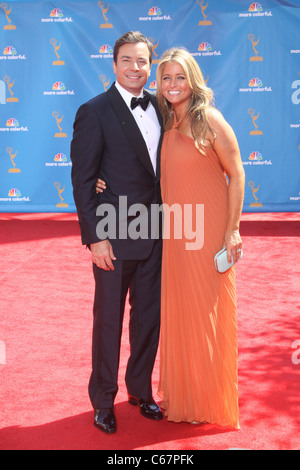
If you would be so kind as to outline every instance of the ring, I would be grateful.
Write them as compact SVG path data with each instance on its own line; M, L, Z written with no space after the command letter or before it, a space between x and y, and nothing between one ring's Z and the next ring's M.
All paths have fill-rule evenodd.
M237 252L240 252L241 250L242 249L238 249Z

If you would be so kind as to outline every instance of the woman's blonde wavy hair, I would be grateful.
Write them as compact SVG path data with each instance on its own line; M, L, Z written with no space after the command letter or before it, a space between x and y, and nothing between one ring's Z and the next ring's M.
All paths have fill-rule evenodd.
M204 139L209 131L215 138L215 133L211 127L208 120L207 115L209 108L214 106L214 102L213 91L206 86L201 70L193 56L185 48L172 48L164 52L160 60L156 73L157 89L156 95L159 108L163 119L165 129L173 118L172 106L162 94L161 86L163 71L166 64L170 62L175 62L181 65L183 69L192 92L191 98L191 102L188 109L188 113L191 119L191 131L195 141L195 146L200 152L205 154Z

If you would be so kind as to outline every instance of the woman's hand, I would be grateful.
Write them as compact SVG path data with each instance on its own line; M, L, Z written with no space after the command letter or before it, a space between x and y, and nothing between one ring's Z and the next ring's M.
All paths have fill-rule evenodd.
M239 230L235 230L231 231L226 231L225 236L224 243L227 250L227 255L229 263L231 260L231 256L233 256L234 263L237 263L241 255L242 247L242 240L240 235Z
M96 191L98 193L102 193L106 188L106 183L102 180L99 178L98 178L95 185Z

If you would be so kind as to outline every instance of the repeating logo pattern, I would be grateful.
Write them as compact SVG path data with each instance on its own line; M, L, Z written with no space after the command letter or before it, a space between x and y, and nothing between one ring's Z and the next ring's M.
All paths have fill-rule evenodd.
M80 104L99 93L107 91L115 79L112 69L113 45L121 30L134 24L153 42L152 72L146 87L153 92L157 89L156 76L157 65L164 50L174 45L181 45L189 50L201 66L206 82L215 91L216 104L232 122L237 133L247 180L245 196L245 206L251 210L266 210L270 196L267 189L267 182L282 169L282 160L293 168L297 165L300 154L298 135L300 126L299 111L300 99L299 30L295 27L292 34L284 34L288 18L293 18L294 26L299 24L299 13L297 9L279 5L275 9L268 0L239 2L235 10L224 1L220 10L212 0L193 0L181 3L181 8L175 8L174 3L161 0L157 3L104 1L86 2L86 10L79 13L78 6L63 0L57 3L30 4L30 24L26 22L22 2L0 2L0 62L2 66L0 74L0 127L2 151L0 157L0 211L3 204L38 205L47 193L47 204L55 210L74 210L70 178L71 162L69 153L74 117ZM299 204L300 181L296 171L290 170L288 184L282 184L284 203ZM37 191L34 184L42 185L31 174L41 167L40 177L43 182L44 193ZM280 52L278 43L272 40L280 37ZM33 197L27 193L31 184ZM280 146L280 138L286 144ZM29 186L25 178L31 178Z

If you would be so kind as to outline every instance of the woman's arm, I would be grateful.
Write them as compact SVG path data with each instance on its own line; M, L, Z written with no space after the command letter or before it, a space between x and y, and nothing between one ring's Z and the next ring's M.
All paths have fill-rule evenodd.
M216 135L215 139L212 141L212 145L219 158L222 165L229 179L229 208L227 225L224 237L224 243L228 252L228 260L231 261L231 253L235 262L239 261L240 251L242 247L242 240L239 232L240 220L243 204L245 180L245 174L242 162L239 148L236 136L232 128L219 111L212 109L209 113L208 119L212 127L215 131Z

